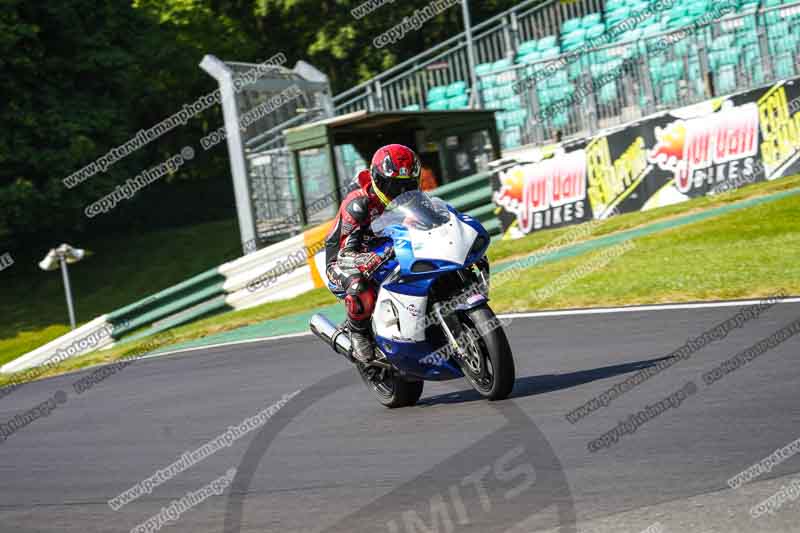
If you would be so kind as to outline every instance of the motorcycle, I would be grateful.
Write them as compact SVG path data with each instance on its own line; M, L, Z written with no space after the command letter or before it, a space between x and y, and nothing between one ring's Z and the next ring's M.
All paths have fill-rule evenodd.
M384 259L371 278L379 287L371 321L376 348L376 359L365 365L352 357L349 333L345 325L337 327L322 314L315 314L310 321L310 330L335 351L356 365L362 380L384 406L394 408L414 405L422 394L424 382L465 378L480 395L491 401L505 399L511 393L515 379L514 359L502 325L488 305L489 265L486 253L490 243L490 236L480 222L436 198L432 198L420 191L410 191L399 195L371 225L375 238L369 248Z

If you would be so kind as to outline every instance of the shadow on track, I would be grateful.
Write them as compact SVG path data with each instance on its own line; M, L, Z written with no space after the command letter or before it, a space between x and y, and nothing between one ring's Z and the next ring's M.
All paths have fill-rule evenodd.
M659 362L668 359L668 357L660 357L660 358L628 363L562 374L555 374L535 376L528 376L517 378L510 399L547 393L578 386L594 381L636 371L653 366ZM423 407L444 404L452 404L483 400L479 394L472 389L463 390L421 399L417 405Z

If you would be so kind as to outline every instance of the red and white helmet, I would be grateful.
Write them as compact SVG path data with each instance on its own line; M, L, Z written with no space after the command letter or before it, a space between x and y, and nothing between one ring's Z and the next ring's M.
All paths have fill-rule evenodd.
M370 172L373 189L378 197L384 205L388 205L394 198L407 191L419 189L419 181L421 169L420 161L414 151L404 145L396 144L391 144L378 149L371 160Z

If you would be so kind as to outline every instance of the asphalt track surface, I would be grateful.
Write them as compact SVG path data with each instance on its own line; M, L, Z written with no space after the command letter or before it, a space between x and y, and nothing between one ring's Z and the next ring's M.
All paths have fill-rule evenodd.
M232 487L194 507L160 530L171 532L433 532L612 531L616 532L665 531L800 531L800 500L786 502L775 513L754 520L748 510L799 476L800 453L736 491L726 486L727 479L800 437L800 334L791 338L709 387L701 374L800 317L800 304L778 305L576 423L567 422L565 414L737 312L734 307L516 319L506 328L517 360L517 382L511 400L491 404L479 399L463 381L428 384L418 407L389 411L378 404L344 361L312 337L303 337L209 349L138 361L79 396L71 385L88 371L29 384L0 400L1 423L64 390L67 400L46 417L35 420L0 443L0 532L127 532L182 496L237 468ZM301 391L264 425L115 512L107 500L247 418L297 390ZM672 394L692 380L698 392L607 448L591 454L586 445L633 413Z

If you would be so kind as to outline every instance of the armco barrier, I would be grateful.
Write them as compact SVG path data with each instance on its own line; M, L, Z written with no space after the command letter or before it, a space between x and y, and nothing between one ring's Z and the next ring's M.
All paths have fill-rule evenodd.
M0 368L3 373L20 371L43 363L55 355L57 350L83 334L105 325L113 328L112 337L94 348L110 346L113 341L130 342L224 311L249 308L272 301L287 299L325 285L324 239L331 224L326 223L293 237L209 270L97 319L68 334L17 359ZM493 235L499 233L500 229L491 200L490 173L481 173L435 189L432 193L481 221ZM83 350L74 355L82 355L91 350Z
M114 327L108 319L108 315L103 315L36 349L3 365L0 369L1 373L13 373L44 364L49 361L54 364L71 357L85 354L113 343L112 334L108 334Z

